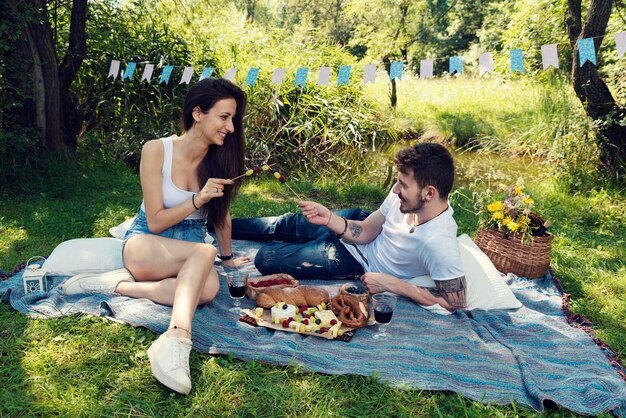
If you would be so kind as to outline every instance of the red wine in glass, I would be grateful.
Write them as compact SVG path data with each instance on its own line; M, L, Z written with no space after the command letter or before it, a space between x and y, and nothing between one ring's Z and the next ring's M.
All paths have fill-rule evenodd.
M233 308L229 309L229 311L240 312L241 308L240 299L244 297L248 278L247 274L236 271L226 274L227 282L230 295L233 300Z
M391 307L387 306L379 306L375 309L374 314L376 322L382 324L386 324L390 322L392 318L393 313L393 309Z
M386 331L386 325L391 322L393 314L397 301L397 295L386 292L373 295L372 297L372 301L374 308L374 317L379 326L379 332L372 336L375 339L383 339L387 338L389 334Z

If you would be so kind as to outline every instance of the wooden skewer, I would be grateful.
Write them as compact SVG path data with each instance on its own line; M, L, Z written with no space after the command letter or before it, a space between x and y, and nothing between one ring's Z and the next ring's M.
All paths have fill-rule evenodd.
M299 201L303 201L304 199L290 187L286 181L284 183L289 189L298 199Z
M236 177L231 179L233 181L243 177L247 175L246 174L244 171L244 173ZM269 168L270 167L274 165L276 164L274 163L272 164L268 164Z

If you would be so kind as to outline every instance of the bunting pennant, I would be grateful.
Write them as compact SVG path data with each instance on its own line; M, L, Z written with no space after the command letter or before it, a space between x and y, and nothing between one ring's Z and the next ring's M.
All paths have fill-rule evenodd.
M254 68L250 68L246 77L246 79L244 83L244 87L250 85L254 86L256 85L256 81L258 77L259 72L259 68L257 67L252 67Z
M159 84L163 83L168 84L174 66L170 65L169 66L165 66L161 74L161 76L158 84Z
M551 66L555 68L559 68L558 55L557 48L557 44L550 44L541 46L542 62L543 70L545 70Z
M596 54L594 42L593 38L584 38L577 41L579 53L579 62L580 68L588 61L595 65L596 65Z
M189 84L193 75L194 69L193 67L185 67L183 74L179 83L179 85L182 84Z
M327 66L320 68L317 85L320 86L328 86L329 84L330 76L331 72L331 68Z
M107 78L111 77L111 75L115 81L117 77L119 72L120 65L120 61L118 60L113 60L112 59L111 64Z
M370 82L375 84L376 74L376 66L373 64L368 64L364 66L364 77L363 84L366 84Z
M423 79L432 79L433 77L434 60L421 60L420 63L420 78Z
M449 60L449 74L452 75L456 72L459 74L462 74L463 70L462 57L458 56L454 57L450 57Z
M617 48L617 52L619 58L620 57L626 53L626 32L620 32L615 35L615 40Z
M148 82L148 84L151 80L154 68L154 64L146 64L140 81L143 82L144 80Z
M481 53L479 56L479 75L483 75L485 73L490 73L490 75L493 71L493 53L488 52L486 53Z
M225 73L223 77L225 79L232 82L235 78L237 73L237 68L235 67L230 67Z
M309 67L301 67L296 70L296 72L294 80L294 86L298 86L299 85L304 88L306 85L306 79L309 71Z
M523 53L522 49L511 49L510 52L510 61L511 73L514 74L518 70L521 74L525 74L524 65L524 60Z
M199 78L199 80L202 80L211 76L214 70L214 67L205 67L202 72Z
M272 78L271 85L281 85L283 81L284 76L286 72L286 68L279 68L274 70Z
M341 66L338 73L338 77L337 86L339 86L343 84L348 85L349 85L349 81L351 66Z
M400 80L402 79L402 75L404 63L402 61L398 61L396 62L392 62L390 66L390 80L398 79Z
M132 62L128 62L126 69L124 72L123 80L128 79L130 82L132 79L133 75L136 68L136 63L131 61Z

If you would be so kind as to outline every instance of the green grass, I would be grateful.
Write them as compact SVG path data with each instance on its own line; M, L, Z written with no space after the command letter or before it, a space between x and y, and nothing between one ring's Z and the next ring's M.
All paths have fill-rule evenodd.
M145 350L157 336L149 331L81 315L50 320L29 319L0 303L0 385L11 390L0 390L0 416L388 416L481 416L522 417L540 415L519 405L496 406L473 402L451 393L395 389L379 383L375 377L331 376L306 372L294 366L280 367L193 352L191 358L192 377L195 389L189 397L178 396L161 387L151 375ZM521 174L527 174L527 189L534 197L542 214L554 221L553 264L567 291L573 294L573 311L587 315L596 325L596 333L616 349L626 353L626 270L623 265L626 255L623 193L603 189L593 192L570 195L537 163L485 154L458 153L456 157L460 188L454 204L460 232L475 233L477 218L466 209L471 208L471 192L482 188L487 180L493 188L498 184L511 184ZM138 177L124 166L81 155L78 161L52 171L41 183L33 182L29 191L19 195L3 195L0 205L0 268L7 269L35 254L48 254L63 240L80 237L106 236L108 228L133 215L141 199ZM292 185L301 194L335 207L359 206L374 210L384 197L385 172L381 170L365 181L348 184L327 182L296 183ZM233 216L271 215L296 210L295 199L277 182L270 179L250 179L232 208ZM561 408L552 408L544 416L576 416Z

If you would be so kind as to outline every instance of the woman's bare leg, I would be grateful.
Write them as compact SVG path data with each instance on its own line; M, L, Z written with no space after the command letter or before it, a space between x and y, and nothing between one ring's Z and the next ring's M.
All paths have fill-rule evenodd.
M128 239L124 249L124 264L138 282L121 282L115 291L124 295L136 297L147 297L156 302L173 306L170 328L176 326L168 335L189 337L183 330L191 332L192 320L199 301L205 303L216 295L219 284L213 264L217 251L211 244L194 243L166 238L154 235L139 235Z

